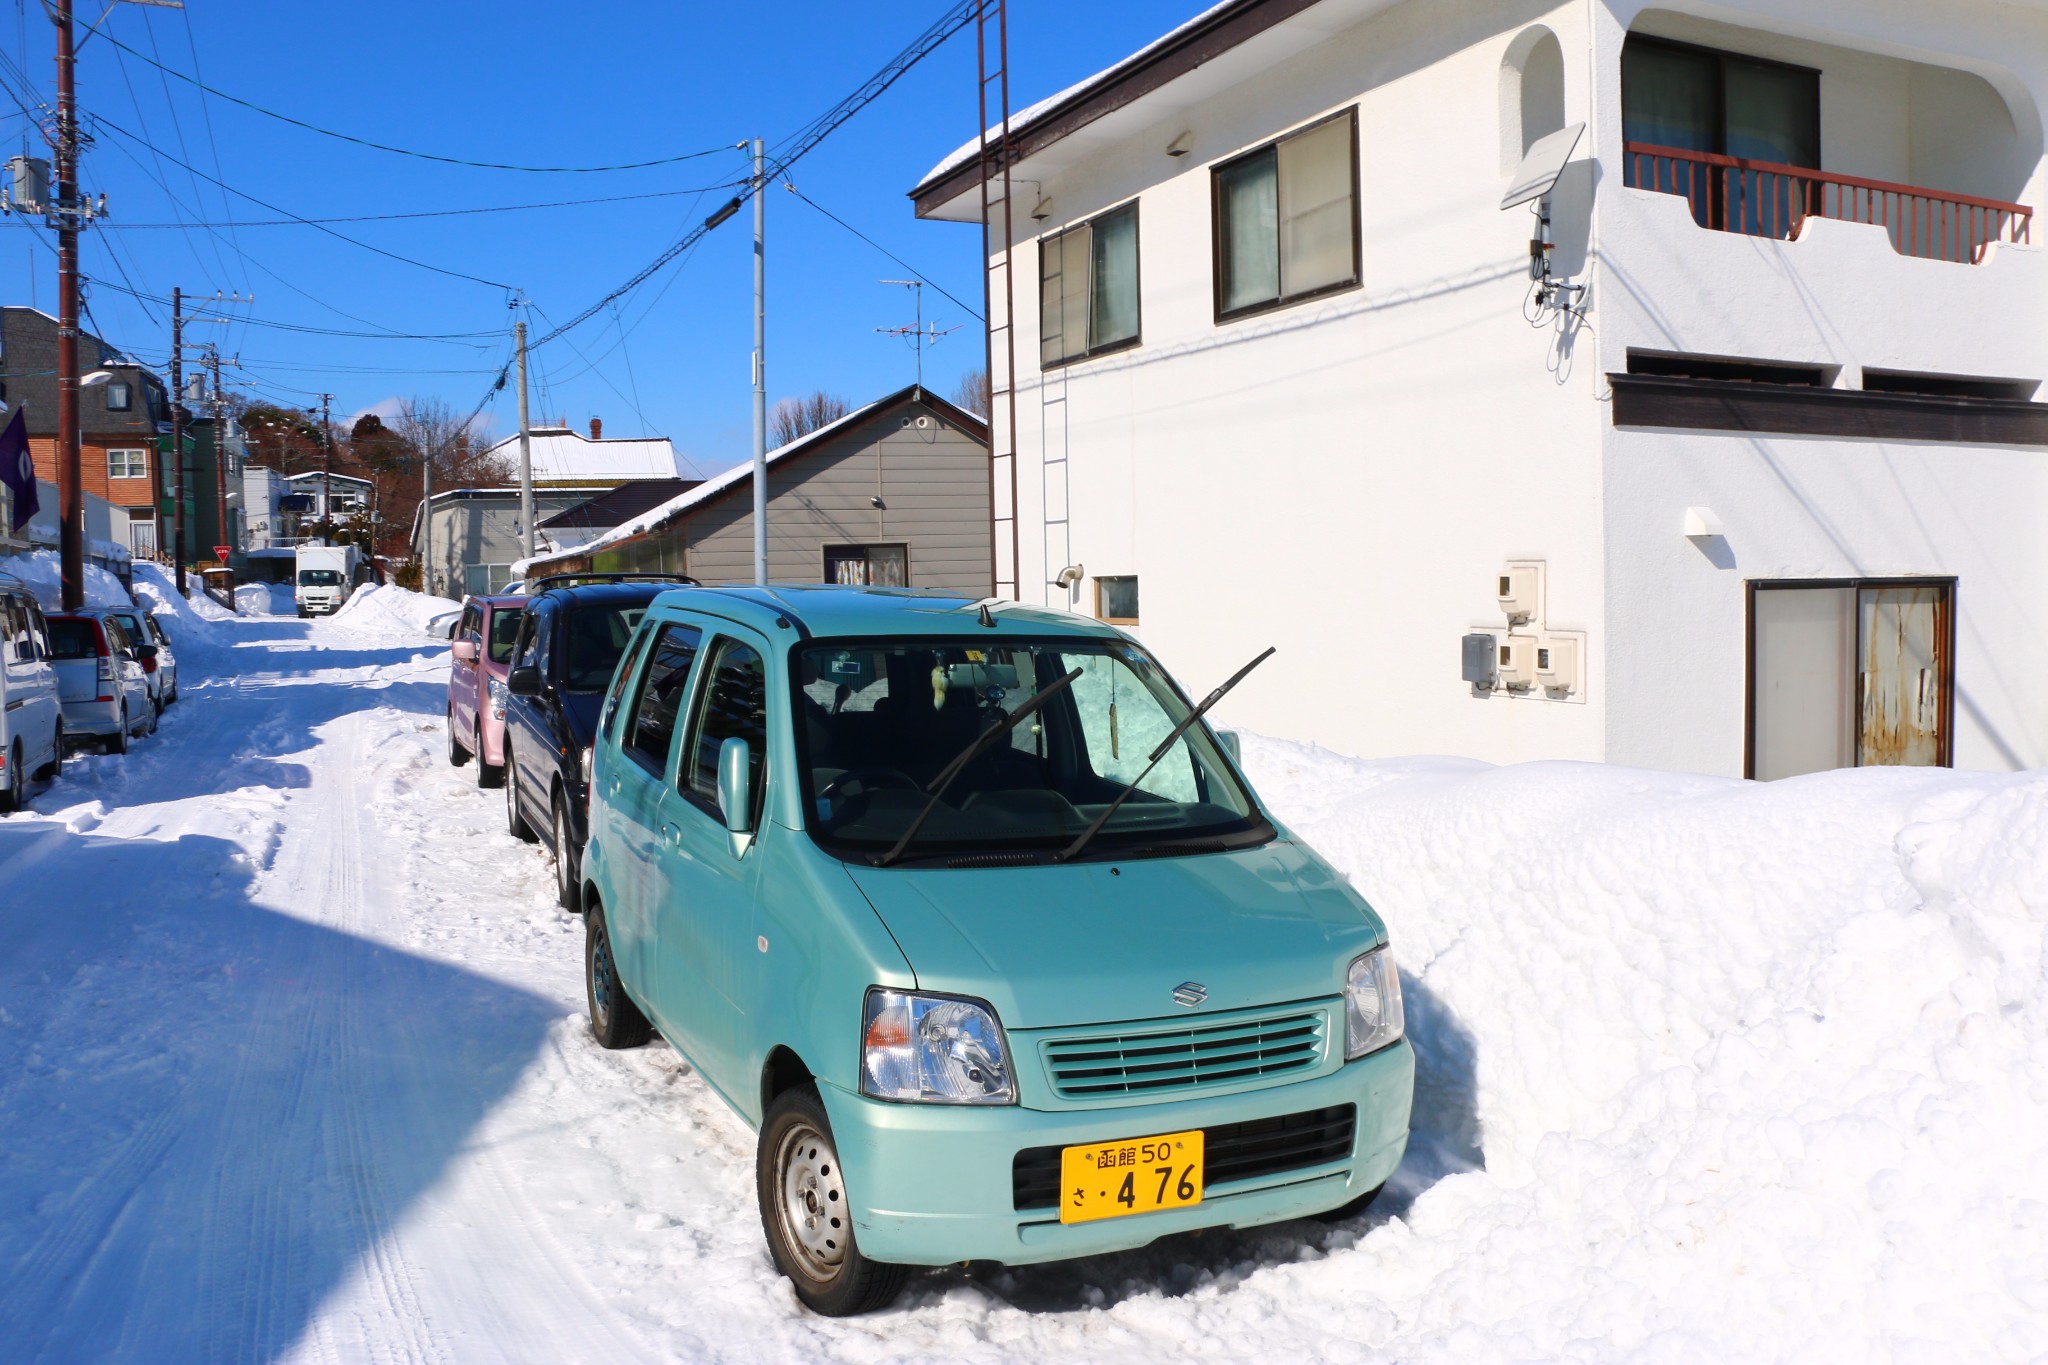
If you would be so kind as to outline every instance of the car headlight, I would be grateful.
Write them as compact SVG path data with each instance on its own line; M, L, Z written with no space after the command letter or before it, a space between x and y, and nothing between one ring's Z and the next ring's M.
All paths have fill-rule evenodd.
M494 718L502 720L506 715L509 693L507 686L503 681L494 679L490 682L488 691L491 710Z
M1002 1031L990 1008L972 1001L870 988L865 1001L860 1089L866 1094L887 1100L960 1104L1013 1104L1017 1098Z
M1403 1036L1405 1027L1404 1012L1398 972L1389 947L1383 947L1356 958L1348 967L1346 983L1346 1061L1354 1060L1392 1044Z

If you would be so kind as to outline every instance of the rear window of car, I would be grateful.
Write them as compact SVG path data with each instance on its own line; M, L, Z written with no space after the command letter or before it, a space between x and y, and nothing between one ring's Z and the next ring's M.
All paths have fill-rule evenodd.
M48 621L48 627L53 659L75 659L96 657L99 651L98 636L93 622L75 618L60 618Z

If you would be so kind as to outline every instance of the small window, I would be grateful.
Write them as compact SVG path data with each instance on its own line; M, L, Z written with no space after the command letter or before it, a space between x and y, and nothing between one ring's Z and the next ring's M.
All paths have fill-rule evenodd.
M108 478L146 478L148 474L148 452L143 449L109 449L108 454Z
M1114 624L1136 626L1139 621L1138 577L1134 576L1114 576L1096 578L1098 619Z
M1354 108L1219 166L1214 173L1216 315L1220 321L1353 286L1359 280L1359 228L1356 112Z
M907 545L827 546L824 550L824 581L836 584L899 587L908 587Z
M1049 367L1138 343L1140 336L1137 204L1133 202L1041 240L1039 254L1041 281L1041 366Z
M110 381L105 387L105 399L107 411L129 411L131 407L131 387L128 383L120 381Z
M701 631L695 627L674 623L663 626L650 652L649 661L635 703L633 719L623 746L624 751L656 776L664 774L676 730L676 720L701 640Z
M752 779L752 812L757 829L763 800L766 740L766 682L764 661L753 647L735 640L720 640L706 687L701 689L693 721L689 763L683 782L686 795L709 811L717 813L719 757L723 742L734 737L749 744Z

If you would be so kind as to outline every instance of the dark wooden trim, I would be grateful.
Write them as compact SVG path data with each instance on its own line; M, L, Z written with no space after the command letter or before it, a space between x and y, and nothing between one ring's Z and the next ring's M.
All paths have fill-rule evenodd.
M1017 161L1022 161L1043 151L1095 121L1164 86L1312 6L1318 0L1237 0L1167 39L1141 57L1087 85L1023 125L1011 128ZM978 154L910 191L916 217L930 217L938 208L967 193L996 168Z
M2037 447L2048 448L2048 404L2018 400L1936 396L1609 373L1614 426L1903 441Z
M1212 311L1215 324L1243 319L1358 288L1362 286L1362 221L1359 107L1353 106L1303 125L1210 166L1212 234ZM1351 213L1353 270L1351 278L1290 295L1284 292L1272 299L1226 311L1223 306L1222 268L1224 248L1221 218L1220 173L1246 159L1270 151L1275 154L1276 210L1277 215L1278 178L1277 151L1283 143L1348 117L1351 137ZM1276 277L1285 261L1276 261Z

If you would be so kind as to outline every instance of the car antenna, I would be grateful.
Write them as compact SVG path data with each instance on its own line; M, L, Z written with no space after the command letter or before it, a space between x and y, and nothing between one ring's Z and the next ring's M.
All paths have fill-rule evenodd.
M983 602L978 605L978 619L981 626L992 629L997 628L997 623L987 603Z

